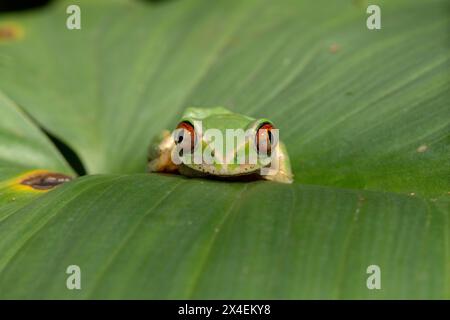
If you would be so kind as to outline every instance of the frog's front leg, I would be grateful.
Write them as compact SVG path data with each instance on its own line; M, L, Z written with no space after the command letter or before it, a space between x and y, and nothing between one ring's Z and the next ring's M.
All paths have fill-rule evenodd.
M151 144L148 151L148 172L178 172L178 166L174 163L172 161L171 157L172 151L175 147L175 143L170 131L164 130L158 139Z
M293 174L291 168L290 162L285 145L281 141L277 146L276 155L276 160L272 163L270 168L268 174L262 175L263 178L267 180L284 183L293 183Z

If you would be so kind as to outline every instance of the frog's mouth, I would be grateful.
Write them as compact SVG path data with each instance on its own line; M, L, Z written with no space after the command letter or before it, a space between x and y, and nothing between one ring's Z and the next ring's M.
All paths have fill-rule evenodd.
M207 178L215 180L227 181L231 181L248 182L260 180L265 180L262 176L257 173L247 173L249 174L245 174L230 176L220 176L212 175L206 176Z
M259 167L252 171L236 172L228 172L227 174L223 173L221 174L208 172L202 164L202 169L194 169L184 164L180 164L178 168L179 173L186 176L195 177L199 177L217 180L236 181L250 181L261 180L263 179L259 172Z

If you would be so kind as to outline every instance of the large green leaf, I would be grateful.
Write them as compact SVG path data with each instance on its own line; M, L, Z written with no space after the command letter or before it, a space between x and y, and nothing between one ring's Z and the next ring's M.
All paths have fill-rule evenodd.
M5 180L8 176L7 171L17 174L18 170L41 168L46 168L71 174L72 171L52 144L45 136L19 108L13 102L0 92L0 109L2 120L0 123L0 179ZM17 170L12 170L17 167Z
M21 173L26 172L30 174L37 168L42 168L71 175L74 173L68 165L46 137L18 107L13 102L0 92L0 112L2 121L0 121L0 221L23 206L31 199L39 195L39 192L34 192L23 186L20 188ZM20 190L26 192L16 192Z
M78 1L82 11L82 30L66 30L65 25L67 2L57 1L53 6L26 14L0 16L0 27L19 28L20 36L0 41L0 88L9 98L0 95L0 248L0 298L450 298L449 191L449 139L450 57L448 4L444 1L377 1L382 9L382 30L372 32L366 28L366 1L236 1L176 0L164 2L124 1ZM275 121L290 154L295 176L294 185L284 185L268 182L223 182L144 173L147 144L161 129L173 127L185 106L226 106L234 111L258 117L265 116ZM89 174L46 193L20 188L20 174L34 168L72 174L56 150L18 106L27 112L36 123L72 148L81 158ZM66 289L66 267L75 264L82 268L82 291ZM368 265L379 265L382 273L382 290L367 290ZM11 140L11 130L24 137Z
M88 298L339 298L415 297L442 298L448 290L445 238L448 233L448 213L436 204L406 196L297 185L289 186L272 183L225 183L206 181L193 182L184 178L150 175L96 176L84 178L45 195L13 215L0 225L1 241L0 280L3 297ZM366 267L373 264L379 265L383 271L383 290L373 292L366 288ZM67 291L65 269L75 263L83 270L82 291ZM220 196L206 196L212 192L218 192Z

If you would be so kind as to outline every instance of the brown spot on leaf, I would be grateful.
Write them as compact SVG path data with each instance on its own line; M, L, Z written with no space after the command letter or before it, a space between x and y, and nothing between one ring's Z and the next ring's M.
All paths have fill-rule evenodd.
M0 38L5 39L9 39L14 37L14 33L12 28L7 27L3 27L1 28L0 29Z
M329 52L335 54L333 53L337 53L340 49L340 45L336 43L332 43L334 44L331 44L329 48Z
M48 190L53 188L61 184L72 180L72 177L59 173L45 172L43 173L35 174L28 177L22 180L21 183L23 185L32 187L33 189L42 190Z
M7 42L21 39L23 37L24 33L24 32L23 28L19 25L15 23L3 23L5 24L0 24L0 43L3 42Z

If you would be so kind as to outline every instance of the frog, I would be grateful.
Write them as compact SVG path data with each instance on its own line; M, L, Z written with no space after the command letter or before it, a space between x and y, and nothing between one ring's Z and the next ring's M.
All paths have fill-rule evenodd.
M289 156L285 145L279 138L279 131L275 126L272 121L266 118L256 118L233 112L221 106L207 108L197 107L186 108L174 130L165 130L153 140L148 149L147 171L151 173L155 172L180 174L192 178L210 178L222 180L267 180L282 183L293 183L293 176ZM240 140L232 134L240 133ZM244 132L245 139L241 138Z

